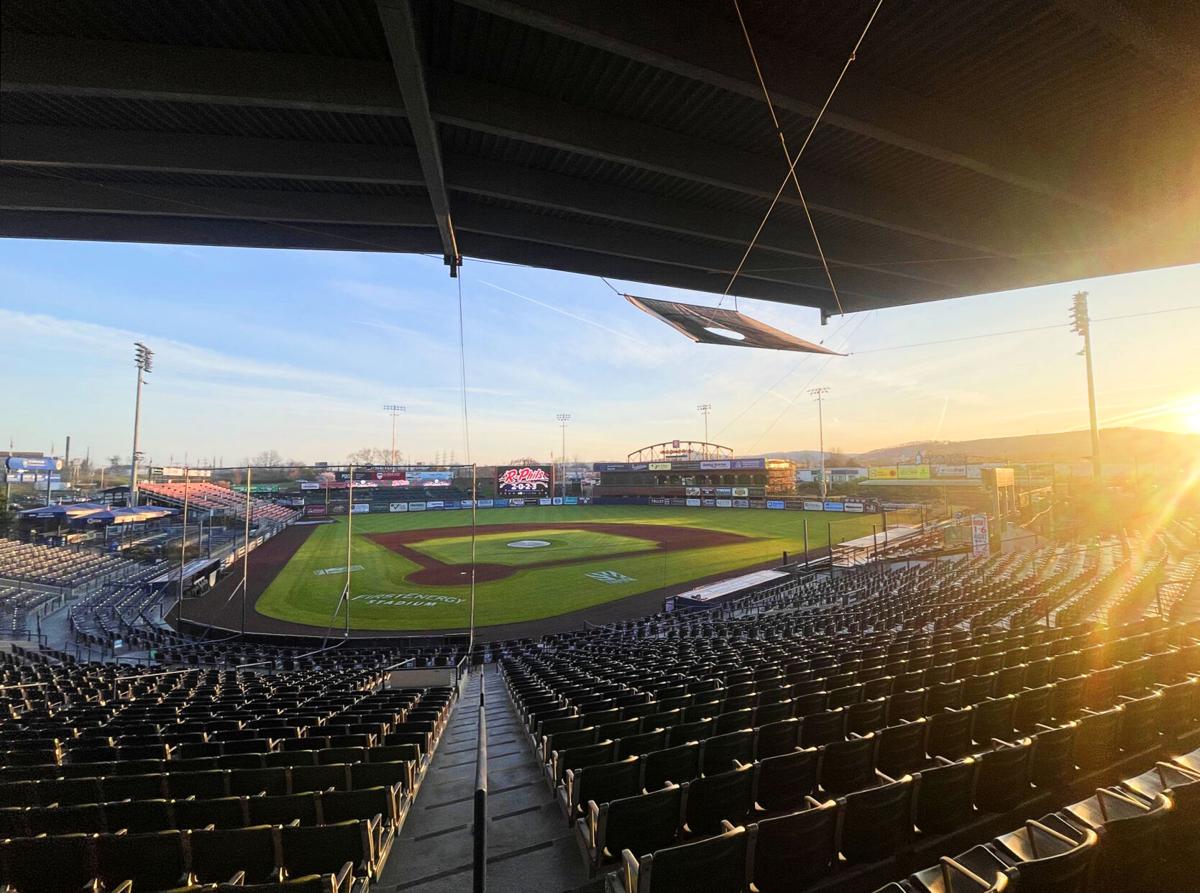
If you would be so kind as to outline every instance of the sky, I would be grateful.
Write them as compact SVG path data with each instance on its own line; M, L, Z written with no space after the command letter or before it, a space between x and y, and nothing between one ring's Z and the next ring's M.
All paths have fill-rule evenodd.
M557 413L572 415L566 430L567 457L615 460L648 443L705 436L698 404L710 403L709 439L745 455L818 447L817 408L807 390L830 387L824 406L825 447L854 452L924 439L951 440L1080 429L1088 425L1081 339L1065 326L1073 292L1089 291L1100 423L1200 433L1200 309L1200 283L1200 264L837 317L822 327L817 310L742 299L738 309L799 336L851 354L828 357L695 344L631 306L599 278L467 259L457 281L437 258L406 255L0 239L0 446L62 454L65 435L72 435L72 456L130 456L135 380L132 341L142 340L156 352L142 404L142 449L155 464L218 461L230 466L267 449L303 462L342 462L359 447L390 447L391 422L383 404L406 405L398 424L397 449L409 461L429 461L439 454L486 464L561 453ZM619 291L715 306L718 296L615 281ZM458 300L462 288L469 444L463 428ZM1011 335L977 336L1045 326L1057 327ZM1107 322L1103 318L1172 310Z

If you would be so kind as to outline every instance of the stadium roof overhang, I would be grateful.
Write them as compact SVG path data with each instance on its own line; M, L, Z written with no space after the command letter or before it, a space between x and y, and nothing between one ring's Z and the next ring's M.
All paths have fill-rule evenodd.
M0 76L0 236L408 252L503 261L712 292L725 290L788 168L731 0L346 0L198 3L185 0L5 1ZM1200 261L1200 5L1129 0L1007 0L915 5L886 0L797 167L798 180L846 312ZM789 147L799 147L875 5L863 0L741 0L741 11ZM838 312L799 196L789 184L735 282L733 293Z

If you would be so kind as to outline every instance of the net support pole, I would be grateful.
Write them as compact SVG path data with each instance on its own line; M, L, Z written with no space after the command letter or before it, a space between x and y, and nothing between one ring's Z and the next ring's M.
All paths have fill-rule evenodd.
M345 601L346 615L344 636L349 638L350 630L350 605L351 583L352 539L352 521L354 510L353 496L354 490L354 467L352 463L349 468L349 480L347 514L346 566L346 579L343 597Z
M177 595L181 611L184 594L184 573L188 524L190 468L184 467L184 498L182 520L182 529L180 551L180 565Z
M243 564L241 611L241 632L244 637L246 630L247 601L249 537L252 509L251 496L252 468L248 464L246 479L246 497L244 509L244 521Z
M804 567L807 569L809 565L809 546L808 523L806 516L803 520L803 531L804 553Z
M472 523L471 546L470 607L468 657L473 653L475 631L476 585L476 534L477 512L477 465L472 463Z

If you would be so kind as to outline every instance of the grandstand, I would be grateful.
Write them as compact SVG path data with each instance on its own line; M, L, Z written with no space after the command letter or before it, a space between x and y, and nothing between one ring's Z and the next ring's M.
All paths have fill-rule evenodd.
M186 501L190 509L212 511L234 518L245 519L246 507L246 497L227 488L209 483L162 483L144 482L139 485L139 493L142 497L174 507L182 507ZM250 501L250 512L252 521L281 525L289 523L299 517L298 511L251 496Z
M0 581L10 581L52 587L68 592L88 588L104 581L124 579L138 567L138 562L103 553L92 549L41 545L0 538Z

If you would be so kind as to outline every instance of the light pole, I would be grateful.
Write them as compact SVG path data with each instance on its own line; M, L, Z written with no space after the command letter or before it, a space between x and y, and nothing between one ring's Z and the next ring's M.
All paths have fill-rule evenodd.
M406 406L397 404L386 404L382 408L389 413L392 419L391 434L391 441L390 464L394 468L396 464L396 421L399 414L406 412Z
M818 404L819 424L819 444L821 479L821 490L822 502L826 500L827 490L825 459L825 454L823 444L823 398L831 389L826 386L809 389L809 394L813 396Z
M564 504L566 495L566 478L565 467L566 463L565 448L565 433L567 425L571 419L570 413L560 413L555 416L561 428L562 435L561 448L561 460L562 493Z
M1100 483L1102 474L1101 467L1100 441L1097 418L1090 337L1090 323L1088 311L1088 292L1079 292L1074 295L1071 311L1072 330L1084 338L1084 346L1080 354L1085 358L1091 435L1091 460L1094 482Z
M712 408L710 403L697 404L697 409L704 417L704 447L702 451L702 456L707 459L708 439L708 422L709 414Z
M137 368L137 381L135 403L135 411L130 481L130 505L134 507L137 503L137 483L140 412L140 403L144 374L152 371L153 357L153 351L140 342L135 342L135 364Z

